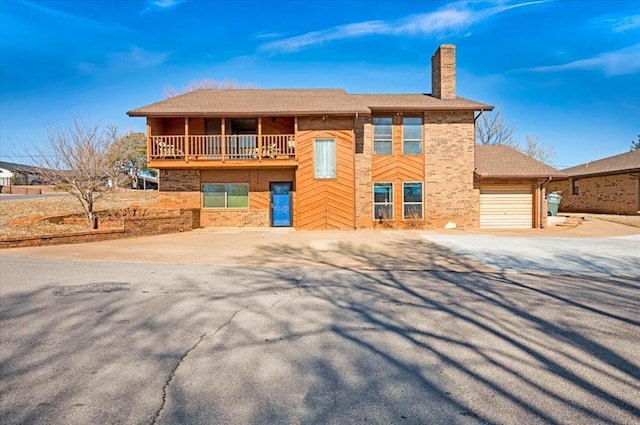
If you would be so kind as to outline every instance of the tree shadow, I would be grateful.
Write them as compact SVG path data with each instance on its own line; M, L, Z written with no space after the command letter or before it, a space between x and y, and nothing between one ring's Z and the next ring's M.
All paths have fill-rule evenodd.
M46 269L68 263L41 261L43 285L1 295L0 320L3 329L0 350L0 414L9 423L232 423L632 423L640 418L637 394L640 387L640 360L638 356L640 288L636 279L600 275L596 277L494 273L442 247L419 238L399 240L390 239L384 248L354 243L315 247L282 243L261 246L238 267L176 266L121 264L73 263L75 269L109 271L109 282L102 276L79 281L46 280Z

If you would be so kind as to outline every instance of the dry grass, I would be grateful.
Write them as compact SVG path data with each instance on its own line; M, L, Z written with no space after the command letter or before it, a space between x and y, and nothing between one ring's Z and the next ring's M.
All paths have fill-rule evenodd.
M567 215L579 217L583 217L587 219L595 219L612 222L629 226L636 227L640 228L640 215L633 216L627 215L598 214L584 213L572 213Z
M0 236L4 237L27 236L56 233L66 233L76 231L88 230L87 226L64 224L54 224L41 221L40 218L71 214L82 214L83 210L78 200L72 196L66 195L58 197L36 198L21 200L10 200L4 197L0 202ZM157 201L157 192L147 191L119 190L108 194L98 200L95 206L96 211L130 207L136 205L152 207Z

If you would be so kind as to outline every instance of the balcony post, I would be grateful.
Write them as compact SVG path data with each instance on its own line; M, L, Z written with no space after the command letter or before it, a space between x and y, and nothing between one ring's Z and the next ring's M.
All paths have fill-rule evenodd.
M298 118L296 115L294 118L294 144L295 142L294 149L294 159L297 160L298 154L297 156L299 146L298 139Z
M262 137L262 117L258 117L258 129L257 127L258 133L258 137L257 135L258 141L258 157L260 163L262 160L262 148L263 144Z
M226 136L225 121L225 117L221 117L221 158L223 163L225 162L226 152Z
M155 155L155 152L152 152L151 135L151 126L149 122L149 117L147 117L146 120L146 138L147 156L147 160L151 159L152 155Z
M189 133L189 117L185 117L185 129L184 133L185 135L184 144L185 162L189 162Z

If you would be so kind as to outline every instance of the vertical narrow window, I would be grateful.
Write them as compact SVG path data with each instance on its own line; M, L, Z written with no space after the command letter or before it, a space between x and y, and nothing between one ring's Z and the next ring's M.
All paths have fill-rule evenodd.
M393 219L393 183L374 183L373 199L374 203L374 219L382 221Z
M421 182L413 182L409 183L403 183L403 217L405 220L422 219L423 215L423 195L422 191L423 185Z
M332 178L336 178L336 152L335 139L315 139L314 148L314 156L315 172L314 176L319 179Z
M408 155L417 155L422 154L422 117L403 117L403 154Z
M384 155L388 155L392 154L392 117L373 117L373 124L374 154Z
M572 180L572 194L575 195L579 195L579 180Z

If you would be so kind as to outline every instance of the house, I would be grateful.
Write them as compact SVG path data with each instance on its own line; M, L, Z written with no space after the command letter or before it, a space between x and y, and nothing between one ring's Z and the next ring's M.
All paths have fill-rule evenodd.
M563 171L568 177L550 183L548 190L561 192L562 200L560 206L560 212L583 212L634 215L640 213L640 151L637 150L616 155L568 168Z
M514 148L502 145L480 145L476 147L475 160L475 172L476 182L475 187L480 191L479 200L480 227L487 228L503 227L512 228L545 227L547 214L547 207L545 197L545 187L552 179L567 178L565 174L520 152Z
M39 175L37 167L21 164L0 161L0 186L25 185L34 184L38 184Z
M427 227L441 227L451 221L462 227L480 226L480 201L482 186L500 183L521 190L525 181L530 185L532 199L539 199L540 184L537 174L530 179L520 176L486 176L475 173L475 121L481 112L493 110L493 106L456 96L455 45L441 45L432 57L432 94L350 94L340 89L279 89L197 90L129 111L130 117L146 117L148 167L159 169L159 202L170 208L199 208L202 227L249 226L292 226L299 229L345 229L383 227L404 227L418 223ZM531 203L529 227L539 225Z

